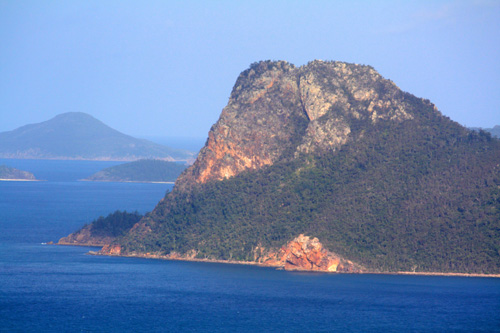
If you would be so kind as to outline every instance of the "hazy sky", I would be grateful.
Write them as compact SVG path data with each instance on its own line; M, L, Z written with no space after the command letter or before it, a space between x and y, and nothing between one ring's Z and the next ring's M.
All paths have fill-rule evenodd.
M431 100L445 115L466 126L490 127L500 123L500 0L440 1L129 1L46 1L0 0L0 132L14 129L25 124L47 120L58 114L71 111L86 112L124 133L135 135L205 137L226 104L236 77L252 63L259 60L286 60L298 66L314 59L335 60L371 65L385 77L395 82L401 89Z

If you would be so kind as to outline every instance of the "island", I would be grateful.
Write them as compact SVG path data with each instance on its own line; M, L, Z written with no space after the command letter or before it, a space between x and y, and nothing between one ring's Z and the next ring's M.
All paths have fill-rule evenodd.
M35 181L37 180L35 176L30 172L21 170L4 165L0 165L0 181Z
M176 179L174 188L147 214L123 235L105 245L97 254L104 255L253 264L285 269L344 273L451 274L482 276L500 276L500 165L500 141L484 130L472 131L446 117L429 101L403 91L392 81L384 78L370 66L331 61L316 60L299 67L284 61L264 61L253 64L238 76L226 107L208 133L208 137L195 162Z
M88 114L81 112L66 112L41 123L29 124L7 132L0 132L0 158L68 160L122 161L126 162L135 161L139 159L160 159L170 161L193 161L197 153L169 147L146 140L133 137L120 132L112 128Z
M121 182L147 182L170 183L174 183L176 179L187 167L187 165L179 163L160 160L145 159L114 166L104 169L83 180L86 181Z

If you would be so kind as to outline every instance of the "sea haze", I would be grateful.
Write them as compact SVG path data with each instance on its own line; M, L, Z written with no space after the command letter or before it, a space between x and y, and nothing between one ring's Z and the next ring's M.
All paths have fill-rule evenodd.
M32 172L45 182L0 182L0 315L0 331L88 331L92 332L155 331L223 331L229 332L344 331L464 331L500 331L500 279L489 278L295 273L253 266L201 263L130 258L91 256L85 254L94 248L42 245L48 241L54 241L98 217L119 209L144 213L151 210L172 186L167 184L109 183L77 182L82 178L113 164L108 162L2 160L1 163Z

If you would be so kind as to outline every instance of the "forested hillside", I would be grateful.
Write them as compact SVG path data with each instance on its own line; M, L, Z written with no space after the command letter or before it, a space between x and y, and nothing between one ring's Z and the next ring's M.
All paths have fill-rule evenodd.
M301 234L317 237L328 249L373 271L396 271L486 273L500 273L500 141L487 133L470 131L444 116L428 101L403 92L368 66L317 61L299 68L272 62L257 63L240 75L227 106L209 135L209 139L194 165L181 175L180 184L153 211L117 242L122 254L149 253L194 255L198 258L256 261ZM259 133L260 151L256 142L244 141L254 133ZM247 134L239 137L234 128L244 128ZM265 131L265 127L281 129L282 133ZM297 109L300 105L304 112L302 118ZM294 116L287 115L288 110L293 110ZM293 140L284 140L291 135Z

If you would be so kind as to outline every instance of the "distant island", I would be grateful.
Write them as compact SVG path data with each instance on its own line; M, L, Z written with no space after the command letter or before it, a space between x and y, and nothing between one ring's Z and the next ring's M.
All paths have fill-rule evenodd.
M493 136L499 138L500 138L500 125L496 125L492 128L485 128L473 127L470 129L477 131L482 130L488 132Z
M175 182L176 178L187 168L187 165L178 163L159 160L146 160L146 159L114 166L100 171L85 179L85 181L97 181L120 182Z
M31 173L30 172L21 170L6 166L7 165L0 165L0 180L21 181L35 181L37 180L35 176Z
M15 130L0 133L0 158L39 159L125 161L134 161L140 159L159 159L171 161L193 161L196 154L190 151L175 149L146 140L134 138L111 128L88 114L77 112L70 112L61 114L47 121L23 126Z

